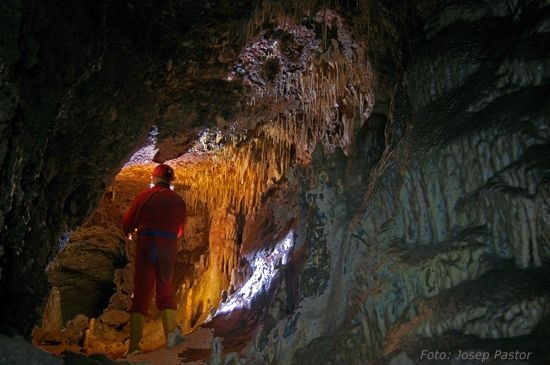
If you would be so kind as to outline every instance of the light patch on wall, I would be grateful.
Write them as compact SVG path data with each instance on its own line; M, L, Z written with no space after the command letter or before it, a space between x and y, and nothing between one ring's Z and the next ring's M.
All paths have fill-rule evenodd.
M284 239L277 243L277 244L271 252L256 256L252 264L253 273L249 280L237 291L229 297L227 301L221 305L215 315L227 313L240 308L250 308L252 300L257 297L260 293L269 289L271 282L278 272L278 266L287 264L290 251L294 245L294 232L291 230Z
M64 250L64 249L70 241L70 238L73 232L74 231L69 230L69 231L64 232L60 238L58 238L58 252L60 252Z
M155 124L150 129L146 144L142 148L135 152L128 162L126 163L124 167L140 164L151 163L154 157L158 150L156 146L158 135L158 128Z

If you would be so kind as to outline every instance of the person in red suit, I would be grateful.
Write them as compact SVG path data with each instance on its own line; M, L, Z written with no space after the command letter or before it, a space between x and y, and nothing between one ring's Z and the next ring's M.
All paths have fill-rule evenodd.
M159 164L152 172L152 187L137 194L125 215L122 223L124 234L131 239L133 233L137 231L137 241L135 249L135 263L134 286L130 311L130 341L128 353L133 354L141 352L139 344L142 338L144 323L154 285L156 281L156 304L160 312L167 345L170 347L183 341L183 337L176 323L175 316L177 307L172 288L172 281L177 251L177 238L183 234L186 217L186 205L183 199L175 192L171 190L170 185L174 178L174 170L166 164Z

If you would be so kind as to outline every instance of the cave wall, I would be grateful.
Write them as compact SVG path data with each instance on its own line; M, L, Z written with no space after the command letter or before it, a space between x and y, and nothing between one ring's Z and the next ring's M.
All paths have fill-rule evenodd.
M398 49L370 48L375 71L375 106L371 118L386 122L385 135L378 134L373 149L383 152L378 156L366 153L369 146L356 146L356 154L347 160L337 155L325 154L320 165L312 164L312 184L306 194L313 209L307 219L309 229L305 240L310 252L300 275L299 291L300 307L290 316L282 316L276 326L267 329L255 347L271 363L363 363L369 359L384 363L403 350L417 363L429 363L420 357L420 348L447 350L511 348L519 346L526 351L535 350L539 364L549 359L542 345L549 334L546 325L549 312L548 281L548 142L548 56L542 49L548 40L548 4L542 1L477 3L457 1L418 2L411 10L383 1L376 4L386 17L380 22L393 24L398 33L379 31L378 35ZM363 189L356 184L358 165L368 178ZM418 35L405 34L416 28Z
M2 192L0 213L1 273L0 283L3 300L1 307L3 331L14 331L28 335L39 317L47 289L44 269L58 249L58 237L84 222L97 205L117 171L145 137L158 112L158 105L152 93L156 80L148 72L152 70L148 37L151 20L144 21L144 13L156 14L148 3L108 4L104 2L71 2L11 1L2 3L2 46L0 124L2 146L0 150Z

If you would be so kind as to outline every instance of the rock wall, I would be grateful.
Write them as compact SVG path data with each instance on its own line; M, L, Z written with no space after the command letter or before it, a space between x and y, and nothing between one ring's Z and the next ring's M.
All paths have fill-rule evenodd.
M237 221L235 216L224 207L209 214L210 219L209 224L208 237L203 243L203 248L205 252L194 265L194 270L184 277L184 283L180 290L180 298L178 304L178 322L186 333L204 322L207 317L212 317L215 311L219 307L223 290L226 298L229 290L232 270L237 264L238 249L237 244Z
M152 125L163 124L158 142L165 148L157 157L161 160L183 153L193 143L180 141L175 151L169 137L180 134L192 141L202 123L209 125L235 112L241 89L221 80L232 58L230 50L241 42L239 24L219 22L220 13L225 20L248 15L250 6L241 2L214 7L209 3L138 1L117 2L101 1L70 2L21 0L1 4L0 125L1 198L0 203L1 276L0 281L2 295L11 299L2 303L2 330L28 334L40 315L43 300L48 292L43 270L58 250L58 239L84 223L95 209L116 174L135 151L144 144ZM214 85L222 98L218 107L207 107L203 97L207 98ZM211 57L213 48L228 52L224 57ZM194 111L178 112L176 107L182 103ZM203 81L213 77L212 83Z
M401 33L421 24L421 32L409 44L400 64L378 65L374 75L381 75L375 90L383 105L375 104L372 118L387 119L384 142L376 138L373 149L386 145L381 155L369 158L377 164L364 167L368 177L364 191L355 184L357 171L349 169L369 162L327 155L309 194L314 213L307 220L310 229L305 240L310 252L317 252L314 268L306 262L300 274L301 303L295 313L282 319L266 336L270 340L256 347L270 363L365 363L368 359L383 363L405 350L416 364L428 363L420 348L456 352L458 348L469 349L521 348L526 352L538 348L536 363L543 363L550 355L539 347L548 332L543 330L549 314L548 279L548 177L548 59L541 47L548 35L548 3L537 1L503 3L492 1L476 4L469 2L419 2L413 10L394 12L385 20L397 22ZM385 69L403 70L388 107L383 93L389 89ZM331 164L348 171L343 188L337 177L321 171ZM357 146L356 156L367 157L366 146ZM390 51L370 49L380 59ZM397 5L378 1L379 6L389 10ZM503 340L526 335L527 340ZM398 18L406 12L415 19ZM359 208L351 201L361 201ZM286 328L296 328L290 335Z
M150 89L154 79L146 77L151 69L147 48L143 44L150 22L138 21L148 5L142 4L132 10L120 5L97 2L72 3L68 2L12 1L2 3L2 33L0 131L2 135L0 153L2 191L0 205L1 277L0 282L3 299L1 309L3 326L27 335L40 316L42 301L47 293L44 269L57 250L58 240L64 233L83 223L97 205L117 171L145 137L158 111Z
M59 252L49 263L46 271L49 285L59 288L62 301L63 324L80 314L97 318L107 306L115 287L113 280L116 270L123 268L126 264L125 247L126 243L121 227L122 213L119 209L119 204L122 199L113 199L112 194L106 194L96 211L85 225L68 235Z

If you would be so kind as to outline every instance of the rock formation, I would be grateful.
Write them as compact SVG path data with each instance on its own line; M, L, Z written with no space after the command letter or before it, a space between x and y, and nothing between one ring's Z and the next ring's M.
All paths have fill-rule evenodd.
M230 360L262 364L391 364L461 363L490 354L492 362L518 360L528 364L547 364L550 315L550 132L549 77L550 5L547 0L505 1L420 0L308 1L104 1L66 2L15 0L0 4L0 271L2 332L28 336L41 319L51 285L59 288L64 324L73 335L55 340L114 354L124 348L132 272L132 247L120 233L120 218L136 191L146 188L154 162L167 162L176 168L175 190L187 201L190 216L177 258L178 321L186 331L243 312L220 309L240 302L257 282L256 295L244 308L254 314L246 332L249 342L237 349L224 334L222 348L237 352ZM162 337L154 308L149 316L146 337L153 343Z

